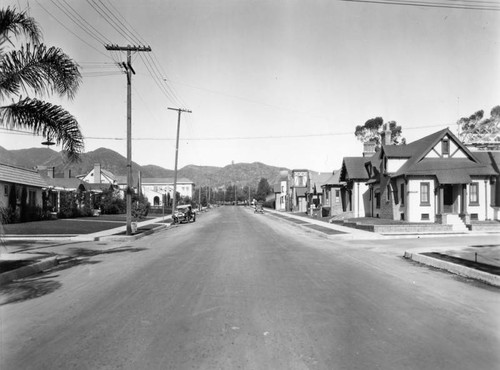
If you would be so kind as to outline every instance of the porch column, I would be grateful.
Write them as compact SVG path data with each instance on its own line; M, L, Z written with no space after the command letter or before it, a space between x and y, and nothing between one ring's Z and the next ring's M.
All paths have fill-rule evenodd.
M488 191L488 180L484 180L485 190L485 220L489 220L489 211L488 213L490 202L489 203Z
M444 187L442 186L439 187L438 198L438 214L443 214L444 206Z
M468 211L467 210L467 186L465 183L462 188L462 198L463 203L462 212L464 215L467 215Z

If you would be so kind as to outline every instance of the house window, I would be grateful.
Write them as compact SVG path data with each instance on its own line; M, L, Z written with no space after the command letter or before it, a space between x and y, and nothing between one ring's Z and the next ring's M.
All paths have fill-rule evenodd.
M302 187L305 186L304 177L302 176L298 176L298 186Z
M405 187L403 182L400 186L400 194L401 202L401 206L404 206L405 202L405 193L404 191Z
M391 189L389 185L388 184L386 191L386 202L390 202L390 197Z
M375 193L375 198L376 208L379 209L380 209L380 193Z
M420 184L420 205L423 206L429 206L430 204L430 183L428 182L424 182Z
M451 154L450 153L450 144L448 139L446 137L442 142L442 154L443 156Z
M430 218L428 213L424 213L426 214L421 214L421 220L429 220Z
M28 202L29 206L35 206L36 204L36 192L33 190L29 190L28 197Z
M340 191L341 190L337 189L335 191L335 202L338 203L340 202Z
M479 205L479 183L475 182L474 182L470 184L469 199L470 206L471 205Z
M8 196L8 193L9 189L8 185L4 185L4 196Z
M325 187L324 195L325 193L325 199L328 203L329 197L329 195L330 191L327 191Z

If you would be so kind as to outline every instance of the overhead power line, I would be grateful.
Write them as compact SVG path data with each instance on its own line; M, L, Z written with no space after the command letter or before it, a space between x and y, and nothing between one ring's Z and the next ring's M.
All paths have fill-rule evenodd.
M37 3L42 9L45 12L54 20L58 23L65 29L76 37L85 44L107 58L113 60L110 56L104 53L75 33L72 29L67 26L61 21L56 17L53 14L53 13L48 10L37 0L35 0Z
M437 2L433 1L411 0L337 0L340 1L347 2L364 3L384 5L393 5L406 6L419 7L442 8L452 9L473 10L500 11L500 5L498 2L488 1L460 0L444 0Z
M128 41L135 44L147 44L142 36L134 28L113 4L111 1L88 0L89 3L96 12L111 26L123 37ZM182 100L173 87L168 84L165 78L167 75L164 70L155 53L151 51L151 54L143 55L139 55L145 65L151 77L163 95L177 106L186 107L186 103Z

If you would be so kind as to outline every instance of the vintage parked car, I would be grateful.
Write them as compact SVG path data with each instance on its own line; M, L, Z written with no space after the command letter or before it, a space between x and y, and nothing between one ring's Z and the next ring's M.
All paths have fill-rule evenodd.
M174 223L193 222L197 221L196 220L196 212L193 210L191 205L181 205L177 206L173 216L172 215L173 221Z

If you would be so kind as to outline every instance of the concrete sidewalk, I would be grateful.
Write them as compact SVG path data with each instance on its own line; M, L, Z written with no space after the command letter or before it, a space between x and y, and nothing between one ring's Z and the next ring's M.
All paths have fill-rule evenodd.
M492 237L492 244L476 246L458 246L454 248L421 248L404 251L403 257L430 266L448 271L452 273L500 287L500 234L484 233ZM310 218L304 215L280 212L266 209L266 212L285 221L307 230L312 230L332 240L378 240L433 237L441 237L452 236L448 233L442 234L382 235L375 233L328 223ZM473 235L480 235L478 232Z
M122 247L125 242L132 241L166 228L172 224L171 216L145 220L138 223L138 229L154 224L159 224L155 227L131 236L123 235L126 231L126 225L94 233L68 236L44 235L24 235L3 237L0 249L0 263L5 265L16 264L21 267L5 272L0 272L0 284L23 278L51 268L69 259L74 258L76 250L94 251L96 253L101 253Z
M351 228L314 219L301 214L288 213L267 209L263 212L265 212L270 214L275 217L279 218L292 223L303 229L310 231L315 231L322 235L331 239L342 240L365 240L384 239L385 236L375 233L358 229Z

